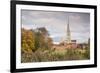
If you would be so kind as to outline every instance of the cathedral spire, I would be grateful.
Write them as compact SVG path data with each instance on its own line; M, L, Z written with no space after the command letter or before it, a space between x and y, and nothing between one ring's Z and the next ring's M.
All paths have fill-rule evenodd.
M69 17L68 15L68 19L67 28L67 43L71 43L71 36L69 23Z

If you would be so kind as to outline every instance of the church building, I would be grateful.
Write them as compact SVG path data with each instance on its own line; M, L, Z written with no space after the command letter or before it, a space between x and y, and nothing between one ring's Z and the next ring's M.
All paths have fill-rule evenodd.
M73 49L77 48L77 44L75 43L78 41L74 40L71 40L71 33L69 23L69 16L68 18L68 22L67 26L66 37L60 44L64 46L66 46L66 48L70 48L69 49L71 48Z

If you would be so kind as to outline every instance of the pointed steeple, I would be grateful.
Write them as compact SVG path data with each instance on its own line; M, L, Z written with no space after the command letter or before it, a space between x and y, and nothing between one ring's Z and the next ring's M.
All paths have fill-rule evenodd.
M71 43L71 36L69 23L69 17L68 15L68 19L67 28L67 43Z

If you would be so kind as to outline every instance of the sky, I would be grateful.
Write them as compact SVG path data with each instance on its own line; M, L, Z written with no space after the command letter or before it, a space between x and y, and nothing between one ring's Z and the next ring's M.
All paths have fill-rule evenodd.
M90 15L89 13L85 13L71 12L64 12L56 11L58 12L54 11L43 11L27 10L21 10L21 22L22 28L29 29L34 29L42 27L45 27L48 31L50 35L50 36L53 40L54 43L60 43L61 41L66 39L67 37L67 32L68 16L69 18L69 23L71 35L71 40L77 40L77 43L82 43L87 42L90 36Z

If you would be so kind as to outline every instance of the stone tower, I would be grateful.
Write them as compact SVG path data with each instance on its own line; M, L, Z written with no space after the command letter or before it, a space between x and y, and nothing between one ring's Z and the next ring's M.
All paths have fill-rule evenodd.
M68 15L68 19L67 30L67 44L71 43L71 36L69 23L69 17Z
M68 46L66 47L69 47L71 43L71 35L69 23L69 15L67 19L68 20L67 23L65 30L66 28L66 36L65 37L61 39L61 43L63 43L63 44Z

